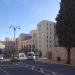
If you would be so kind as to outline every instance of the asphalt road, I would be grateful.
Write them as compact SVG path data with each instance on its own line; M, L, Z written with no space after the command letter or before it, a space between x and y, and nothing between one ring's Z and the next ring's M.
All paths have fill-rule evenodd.
M75 75L75 67L73 66L64 65L58 64L47 64L35 61L31 60L33 61L30 60L26 60L28 61L25 61L17 64L24 66L27 65L31 65L35 67L35 71L37 68L38 70L42 68L44 73L48 74L52 74L53 75L53 74L51 73L56 73L54 75L71 75Z
M0 75L75 75L75 67L63 65L53 64L46 64L31 60L25 60L27 61L22 61L15 64L10 62L3 61L1 62L0 60Z
M17 64L14 64L10 62L2 61L0 61L0 75L46 75L40 72L41 71L36 71L31 68L33 67L27 68L24 66L18 65L18 64L22 63L21 64L23 63L21 62Z

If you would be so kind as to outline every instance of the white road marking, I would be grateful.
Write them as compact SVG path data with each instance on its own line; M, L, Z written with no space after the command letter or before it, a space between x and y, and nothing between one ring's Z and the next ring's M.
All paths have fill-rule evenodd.
M1 71L5 73L7 74L5 75L12 75L10 73L6 71L1 68L0 69Z
M44 66L45 65L41 65L35 66L37 65L31 65L23 63L19 64L15 64L15 65L29 69L35 71L42 73L46 75L52 75L50 74L55 75L62 75L64 74L57 73L53 71L41 68L40 66Z
M51 75L51 74L55 75L53 74L58 75L62 75L64 74L57 73L50 70L44 69L40 66L47 66L45 65L40 65L36 64L32 65L24 63L25 62L21 62L16 64L15 63L11 63L13 64L9 66L8 65L2 65L5 67L6 66L6 68L14 68L23 67L27 69L28 69L42 73L46 75ZM7 74L5 75L12 75L10 73L1 68L0 69L1 71L5 73Z

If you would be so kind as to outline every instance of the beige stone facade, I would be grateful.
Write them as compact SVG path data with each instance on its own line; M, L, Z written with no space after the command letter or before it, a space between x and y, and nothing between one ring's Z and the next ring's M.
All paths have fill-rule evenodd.
M67 53L65 48L63 47L52 47L54 48L50 48L49 52L53 53L52 54L52 60L57 60L57 56L58 58L59 56L62 61L67 59Z
M14 42L11 38L7 37L5 40L5 50L10 50L10 51L14 49Z
M19 47L18 45L19 50L30 50L38 48L37 47L37 42L36 44L37 40L36 37L37 39L36 34L36 30L33 30L29 33L31 34L26 35L26 34L21 35L21 37L19 39ZM24 38L25 38L25 39L24 40Z
M48 51L52 53L52 60L57 61L57 57L60 57L61 60L58 62L65 63L66 63L67 57L67 53L66 48L62 47L55 47L49 50L51 51ZM75 48L71 48L70 54L70 58L71 64L74 64L75 66Z
M30 32L31 38L32 36L31 41L31 49L37 49L37 30L33 30Z
M44 20L40 22L37 24L37 48L42 51L42 55L45 56L46 56L46 54L50 49L50 48L54 47L54 30L55 22L53 22Z

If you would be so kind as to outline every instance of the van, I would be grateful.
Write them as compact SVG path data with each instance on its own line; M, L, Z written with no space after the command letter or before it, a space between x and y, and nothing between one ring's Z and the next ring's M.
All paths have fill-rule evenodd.
M27 58L26 56L25 53L19 53L19 59L22 60L28 59Z

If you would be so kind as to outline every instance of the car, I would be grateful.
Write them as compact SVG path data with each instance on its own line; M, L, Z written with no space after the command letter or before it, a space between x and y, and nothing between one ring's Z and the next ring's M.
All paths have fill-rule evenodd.
M28 52L27 55L27 59L35 60L36 58L35 53L33 52Z
M1 53L0 58L0 60L3 60L3 55Z
M27 58L26 56L25 53L19 53L19 59L22 60L28 59Z

